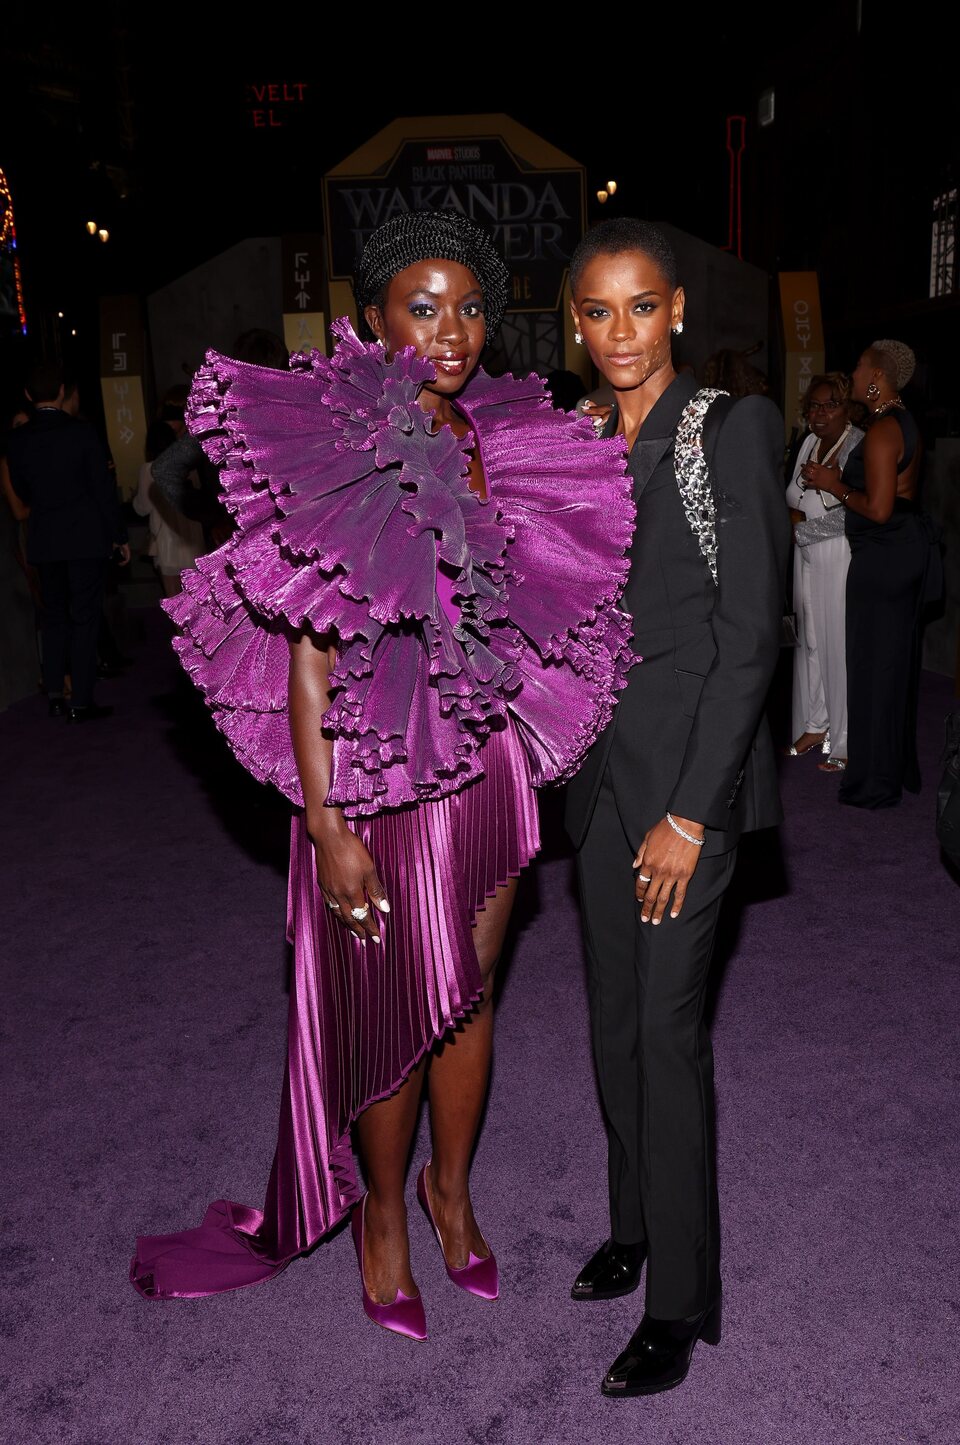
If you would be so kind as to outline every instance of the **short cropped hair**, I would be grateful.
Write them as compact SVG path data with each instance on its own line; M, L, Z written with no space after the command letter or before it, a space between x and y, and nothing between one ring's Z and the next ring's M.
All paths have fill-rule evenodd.
M868 349L875 366L881 370L892 387L898 391L907 385L914 373L916 365L916 358L912 349L904 343L896 340L884 339L872 343Z
M663 231L653 223L630 217L617 217L601 221L588 230L576 247L570 259L569 270L571 288L576 291L583 269L595 257L602 254L616 255L639 250L653 260L671 289L677 287L677 265L674 251Z
M25 391L35 405L56 400L64 383L63 369L55 362L49 361L42 361L32 365L25 378Z

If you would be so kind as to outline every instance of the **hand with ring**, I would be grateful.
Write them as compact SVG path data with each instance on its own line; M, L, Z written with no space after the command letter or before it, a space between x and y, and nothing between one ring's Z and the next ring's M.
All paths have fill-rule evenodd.
M842 474L841 470L836 462L820 464L809 461L801 468L801 475L807 489L825 491L836 496L842 488Z
M308 827L315 851L317 881L326 903L341 925L350 931L364 946L370 939L379 944L382 940L382 929L390 907L372 857L363 843L338 813L325 809L325 816L316 828Z
M700 846L690 839L703 837L703 824L686 819L675 818L673 827L665 816L647 832L633 863L635 875L635 897L641 908L641 922L659 925L669 905L671 919L678 917L683 907L688 886L699 860Z

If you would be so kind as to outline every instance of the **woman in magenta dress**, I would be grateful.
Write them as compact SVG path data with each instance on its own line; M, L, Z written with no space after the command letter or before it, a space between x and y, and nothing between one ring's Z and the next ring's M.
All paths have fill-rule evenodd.
M413 1338L426 1338L425 1312L409 1263L405 1179L421 1090L429 1088L433 1157L421 1168L416 1189L454 1284L487 1299L498 1295L497 1263L472 1213L467 1174L487 1088L492 1044L492 986L519 874L539 847L535 787L569 776L610 717L632 659L627 619L618 608L634 514L619 441L603 442L599 464L592 424L553 410L539 378L490 377L478 366L483 346L499 325L507 300L507 271L485 233L455 212L418 212L396 217L372 234L354 282L370 344L339 320L333 357L311 355L286 374L210 354L193 387L188 421L220 472L237 530L228 543L184 576L185 592L166 605L182 634L174 644L238 757L257 778L274 783L293 803L288 922L295 960L278 1143L263 1210L216 1201L197 1230L139 1239L130 1279L149 1298L195 1297L267 1279L352 1211L365 1312L378 1323ZM358 1186L350 1140L354 1125L369 1190Z

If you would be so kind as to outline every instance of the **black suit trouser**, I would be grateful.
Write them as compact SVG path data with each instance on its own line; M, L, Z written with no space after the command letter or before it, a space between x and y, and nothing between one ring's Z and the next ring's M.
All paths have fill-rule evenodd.
M62 696L66 672L71 675L73 705L84 708L92 703L97 666L97 640L101 616L106 563L102 558L84 558L38 563L42 609L41 618L43 685L49 697Z
M620 818L610 773L606 770L588 832L577 857L586 947L593 1047L608 1131L611 1234L618 1242L647 1244L646 1309L657 1318L678 1319L706 1310L719 1296L719 1219L716 1179L712 1045L704 1021L704 995L721 903L735 866L736 850L700 858L678 919L665 915L661 924L642 923L634 892L633 853Z

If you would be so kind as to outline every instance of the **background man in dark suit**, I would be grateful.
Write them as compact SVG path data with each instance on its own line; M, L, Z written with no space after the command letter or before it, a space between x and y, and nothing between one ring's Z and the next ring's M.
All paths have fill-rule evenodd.
M107 562L116 546L125 565L130 555L106 453L92 426L65 414L63 375L55 364L43 363L30 370L25 389L36 410L32 418L10 436L7 459L12 487L30 511L27 534L27 558L39 572L42 602L43 678L52 717L65 715L69 721L84 721L107 716L112 709L99 707L92 698L97 666L97 643ZM64 675L70 671L73 695L68 707L63 698Z
M617 401L605 430L625 435L638 515L624 605L634 618L634 649L644 658L632 671L613 721L568 789L567 826L576 845L587 956L594 1051L608 1128L611 1237L585 1266L572 1289L574 1299L605 1299L635 1290L647 1260L646 1309L639 1328L603 1380L603 1393L616 1396L652 1393L682 1382L697 1339L719 1340L720 1279L711 1044L703 1019L704 992L722 898L732 876L740 832L775 824L780 818L772 742L762 712L778 654L784 573L789 537L782 482L782 419L766 398L716 399L704 427L710 397L691 410L697 383L673 370L669 332L683 326L684 295L666 237L647 223L617 218L588 232L571 263L575 323ZM702 435L717 516L708 525L693 473L678 462L689 434Z

